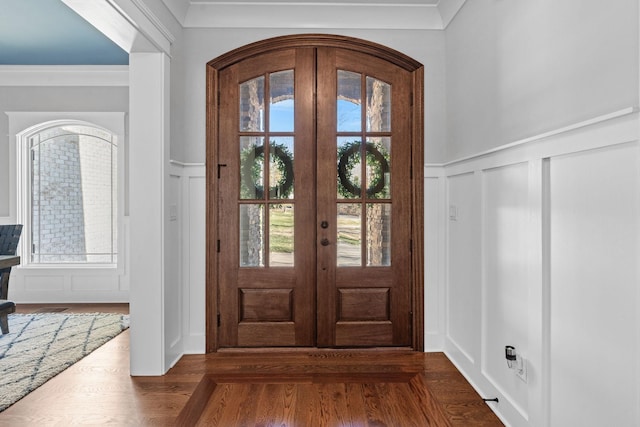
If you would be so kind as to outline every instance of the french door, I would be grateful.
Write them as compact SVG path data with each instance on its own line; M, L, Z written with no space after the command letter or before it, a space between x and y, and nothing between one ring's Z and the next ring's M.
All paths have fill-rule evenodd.
M215 248L209 246L209 278L216 284L209 294L209 328L215 328L215 347L330 347L415 346L413 314L416 299L413 249L415 188L412 178L414 144L413 73L383 58L341 47L318 45L285 46L236 60L216 70L215 87L209 102L215 102L215 115L211 114L216 143L209 147L213 164L208 164L209 212L209 236L215 237Z

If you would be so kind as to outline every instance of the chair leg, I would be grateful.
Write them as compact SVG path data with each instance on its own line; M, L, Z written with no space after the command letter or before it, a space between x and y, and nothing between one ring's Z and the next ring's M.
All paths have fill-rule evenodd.
M0 322L1 330L3 335L9 333L8 318L8 314L5 313L0 315Z
M5 300L9 299L8 298L8 285L11 268L6 268L1 270L0 271L0 299Z

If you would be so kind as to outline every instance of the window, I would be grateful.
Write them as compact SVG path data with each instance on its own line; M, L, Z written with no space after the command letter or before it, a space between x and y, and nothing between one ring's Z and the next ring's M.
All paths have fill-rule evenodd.
M109 131L85 122L64 121L45 124L33 127L22 135L23 166L23 212L21 216L27 230L25 242L28 246L22 250L29 264L116 264L118 249L118 138Z

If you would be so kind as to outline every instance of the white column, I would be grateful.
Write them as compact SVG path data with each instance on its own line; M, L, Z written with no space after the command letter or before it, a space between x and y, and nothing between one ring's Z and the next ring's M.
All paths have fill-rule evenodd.
M130 364L131 375L161 375L165 373L164 316L165 309L164 292L165 285L164 264L165 182L169 156L169 57L163 53L140 53L132 52L129 57L130 91L130 111L129 164L131 249L130 258L131 271L130 300L131 325Z

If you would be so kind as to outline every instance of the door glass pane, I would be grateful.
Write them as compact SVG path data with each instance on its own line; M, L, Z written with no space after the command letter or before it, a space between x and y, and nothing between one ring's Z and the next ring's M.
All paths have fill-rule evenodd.
M260 267L264 266L264 205L260 204L241 204L239 212L240 216L239 221L240 245L240 267Z
M264 88L265 80L262 76L240 84L240 131L264 131Z
M354 204L337 204L337 266L361 266L362 252L362 236L361 204L356 203Z
M293 70L281 71L283 72L274 73L270 75L270 93L269 126L271 132L294 132L294 74Z
M270 199L292 199L294 186L294 137L272 137L270 143L269 170L269 184L270 188L269 195Z
M367 105L367 131L372 132L387 132L391 131L391 87L390 85L372 77L366 77Z
M264 170L265 166L264 159L264 137L240 137L240 175L241 179L240 194L240 199L262 199L264 194Z
M361 178L362 174L361 159L361 143L358 138L350 137L339 137L337 141L337 197L340 199L351 199L361 197Z
M391 204L374 203L367 205L367 266L387 266L391 265Z
M388 199L391 195L391 187L390 183L391 175L391 137L376 137L367 139L366 167L367 183L367 198Z
M342 132L357 132L361 131L362 115L361 74L340 70L338 70L337 80L337 131Z
M294 206L291 204L270 204L269 209L269 266L283 266L292 267L294 264Z

